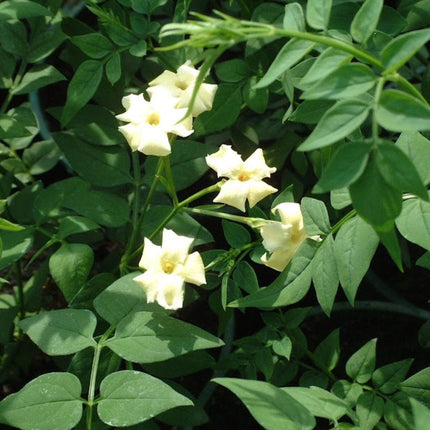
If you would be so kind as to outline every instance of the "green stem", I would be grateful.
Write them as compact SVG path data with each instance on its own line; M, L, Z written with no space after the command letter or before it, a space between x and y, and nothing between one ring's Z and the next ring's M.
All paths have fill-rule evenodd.
M379 130L378 121L377 123L376 114L377 108L382 91L385 84L386 79L382 77L377 80L379 81L378 82L375 91L374 100L374 104L372 116L372 133L373 145L376 145L378 140Z
M22 277L21 264L20 262L16 262L15 264L14 262L16 276L17 284L18 297L19 311L19 319L22 320L25 318L25 307L24 290Z
M430 311L419 308L411 304L405 305L407 304L378 301L355 301L353 308L349 302L339 302L335 303L332 310L333 312L359 310L378 311L383 311L406 315L421 319L426 321L430 319ZM322 309L318 306L313 307L308 315L313 316L318 315L323 313Z
M203 189L184 200L178 203L176 207L173 208L171 212L167 215L157 228L149 237L150 240L154 238L165 226L176 214L179 210L183 208L190 203L196 200L205 195L219 190L219 185L218 183Z
M141 227L158 184L163 168L163 163L161 158L159 158L156 171L150 189L146 198L139 218L137 215L139 208L135 201L134 215L133 220L133 229L120 263L120 271L121 275L127 274L128 264L131 258L136 254L131 252L135 245L141 230ZM140 167L139 170L139 181L136 180L135 199L140 193ZM138 203L140 205L140 197L137 197ZM137 185L138 181L139 185Z
M168 182L169 186L168 188L169 194L170 194L173 201L173 205L176 207L179 203L178 198L176 192L175 185L173 177L172 172L170 161L170 156L166 156L162 158L164 169L166 174L166 178Z
M221 212L212 211L204 209L196 208L185 208L186 211L192 213L219 218L250 225L250 219L252 219L248 217L235 215Z
M87 404L88 406L86 418L86 430L92 430L92 424L93 410L95 403L95 396L97 375L100 358L101 351L104 346L105 339L108 339L111 334L114 330L116 326L110 326L107 331L103 334L94 349L94 355L91 370L91 372L88 393L88 399Z
M93 411L95 395L96 381L100 356L101 351L103 347L99 342L95 348L94 354L91 371L89 387L88 394L88 407L86 417L86 426L87 430L92 430L92 423Z

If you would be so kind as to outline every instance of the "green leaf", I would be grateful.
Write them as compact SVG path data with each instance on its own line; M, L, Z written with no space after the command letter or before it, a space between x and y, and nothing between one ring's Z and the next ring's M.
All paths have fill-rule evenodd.
M327 48L319 55L310 68L300 81L298 87L301 89L306 89L310 86L315 84L337 69L341 66L348 63L352 57L349 53L331 47Z
M296 2L285 5L285 12L283 20L283 28L288 30L292 30L301 32L305 32L305 26L306 26L302 7L299 3Z
M129 172L130 166L129 156L124 147L116 146L111 146L107 147L88 144L71 133L61 132L53 133L53 138L62 151L73 168L79 175L93 184L108 187L130 183L132 179Z
M333 102L325 100L305 100L304 102L300 103L296 110L293 112L289 118L290 121L303 123L306 124L317 124L327 111L329 109L333 106Z
M301 210L303 215L306 234L309 236L312 236L322 234L326 234L330 233L331 229L328 213L325 204L320 200L315 199L307 197L304 197L301 201Z
M318 249L312 262L312 278L317 297L318 302L325 313L329 316L331 312L339 285L339 278L334 251L334 241L332 235L328 235Z
M69 373L61 373L48 373L40 376L26 384L19 392L10 395L0 402L0 422L4 424L16 427L23 430L32 430L36 429L51 430L69 430L75 428L81 418L82 414L81 385L77 377Z
M71 235L75 234L82 233L100 228L100 226L96 223L90 219L84 217L78 216L67 216L61 219L58 229L57 236L60 239L64 239Z
M402 193L387 182L382 175L379 166L378 159L374 157L370 157L367 165L361 177L349 186L350 194L354 207L362 218L371 224L381 229L387 228L391 225L393 220L400 214L402 206Z
M76 114L94 95L101 81L103 74L103 62L95 60L87 60L80 64L68 86L66 103L61 116L61 123L64 127Z
M422 370L418 372L411 376L400 384L402 391L408 395L418 400L422 403L428 407L430 406L430 367L427 367Z
M22 160L29 168L29 172L33 175L44 173L52 169L60 159L62 155L58 147L53 140L49 140L45 141L39 141L34 143L29 147L24 150Z
M260 114L266 110L269 98L269 92L268 88L255 88L256 83L258 78L255 75L248 80L243 89L243 95L244 101L249 108L253 111Z
M235 269L233 273L233 280L239 287L245 291L250 294L257 291L259 289L259 285L257 276L254 270L250 264L243 260L237 264Z
M223 343L221 340L209 333L195 326L156 312L134 312L121 320L118 325L114 337L105 342L105 345L115 352L119 356L129 361L141 363L149 363L166 360L189 352L202 349L220 347Z
M347 375L353 379L356 382L363 384L370 380L371 377L374 370L376 358L376 345L377 339L372 339L364 345L350 357L346 363L345 368Z
M279 52L265 74L261 79L254 87L256 89L266 87L276 80L281 74L285 72L304 57L309 52L313 49L315 43L307 40L293 38L287 42Z
M94 260L94 255L92 250L88 245L80 243L63 243L59 249L50 257L49 262L50 271L53 278L63 293L69 303L83 286L91 270Z
M21 19L19 20L30 18L44 16L51 16L52 14L50 10L37 3L33 1L25 0L9 0L3 1L0 5L0 20Z
M315 420L309 411L291 396L284 391L266 382L231 378L214 378L212 381L227 388L235 394L245 405L253 416L262 427L267 430L292 429L301 429L299 430L313 429L315 425Z
M283 387L281 390L290 395L310 412L314 416L328 419L332 421L336 421L341 417L347 413L348 406L345 402L333 394L325 390L318 387L313 386L309 388L301 387Z
M4 140L9 139L26 137L31 136L31 132L21 123L16 119L7 114L0 114L0 139Z
M351 34L354 39L361 44L365 44L367 40L371 37L375 30L376 30L384 2L383 0L365 0L363 4L355 15L353 20L351 24Z
M309 137L297 148L302 151L309 151L330 145L342 139L350 134L360 126L366 120L370 108L368 104L359 100L341 100L329 109L323 116Z
M236 59L228 60L215 65L215 72L219 80L226 82L233 83L237 83L247 79L251 75L251 71L249 65L243 60L238 58Z
M307 4L306 13L306 18L309 25L313 28L319 30L327 30L330 17L331 10L332 4L332 0L308 0Z
M401 91L392 89L383 90L375 111L376 119L381 126L390 131L400 132L422 130L430 130L430 107L414 97Z
M369 67L359 63L353 63L341 66L326 76L318 81L312 86L305 90L301 97L304 99L328 99L337 100L354 97L366 92L372 88L375 84L377 79L374 73Z
M428 408L421 403L412 398L411 397L410 402L412 407L412 411L414 420L415 429L419 429L421 428L423 429L427 427L430 420L430 412L429 408Z
M62 31L60 22L53 23L51 22L47 25L42 25L32 32L29 42L29 46L27 58L27 62L36 63L44 59L54 52L54 50L66 40L67 36Z
M240 86L229 84L220 84L215 96L212 109L199 115L194 122L194 130L195 136L207 135L224 129L234 124L240 113L242 102L241 91Z
M93 337L97 322L95 315L90 310L78 309L62 309L42 313L33 317L20 321L19 326L43 352L49 355L67 355L75 353L88 347L95 347L96 343Z
M240 224L231 222L223 219L222 224L224 235L229 245L233 248L241 248L251 242L251 236L248 230Z
M403 360L387 364L375 370L372 376L372 381L375 387L381 392L385 394L391 394L398 389L400 384L404 379L407 374L412 363L414 359L406 359Z
M304 297L310 288L311 278L311 269L310 264L317 248L316 242L312 240L308 240L300 247L289 266L284 270L272 284L267 287L261 288L254 293L229 303L229 307L237 307L241 308L250 307L278 307L296 303Z
M103 380L100 386L100 399L97 404L97 412L101 420L110 426L120 427L131 426L150 419L164 411L180 406L192 405L192 401L177 392L167 384L158 379L144 373L130 370L123 370L109 375Z
M418 430L413 425L413 418L410 412L410 397L403 393L399 392L390 397L390 399L386 400L384 411L384 419L388 426L396 430Z
M33 243L33 229L29 228L19 231L8 231L4 230L1 232L2 252L0 256L0 269L4 269L25 255L30 249Z
M413 163L401 149L389 142L384 141L378 144L376 152L376 159L379 171L388 184L401 191L415 194L424 200L428 200L428 196L427 191Z
M109 39L104 36L100 33L91 33L87 34L74 36L70 39L72 43L78 47L84 53L91 58L96 59L100 59L105 57L109 54L114 50L114 46Z
M334 251L340 280L341 284L350 303L353 304L357 290L370 265L370 263L378 246L379 240L377 235L370 225L357 216L342 225L336 236L334 247Z
M119 53L115 51L106 63L105 68L106 76L109 82L112 86L116 84L118 82L121 77L122 72L121 65L121 57Z
M315 349L313 353L318 359L318 363L324 366L326 370L330 371L334 369L337 365L339 360L340 354L339 329L336 329L329 334Z
M402 210L399 216L396 220L396 225L400 233L408 240L419 245L428 250L430 250L430 203L419 199L408 199L403 202Z
M380 420L383 414L384 408L384 400L380 397L376 395L372 392L364 392L357 400L356 412L358 419L360 427L359 428L363 430L372 430L374 427Z
M323 193L328 191L347 187L359 178L363 173L365 169L371 149L371 145L361 141L355 142L346 142L342 144L337 148L324 169L320 179L314 187L313 192L318 193Z
M381 60L385 69L384 74L391 74L397 70L416 54L419 49L430 40L430 29L420 29L422 30L411 31L397 37L385 46L381 53Z
M19 21L10 22L10 21L0 21L0 33L2 37L0 40L0 44L6 52L8 52L16 56L21 56L19 57L25 58L28 52L27 37L27 31L25 26L23 22Z
M349 407L354 408L359 397L362 393L363 389L361 385L356 383L352 383L344 379L340 379L335 382L332 387L331 391L338 397L342 399L347 403Z
M416 131L412 131L410 132L403 132L399 137L396 144L410 159L412 161L422 180L426 185L430 183L430 169L427 168L430 164L430 141L418 132Z
M147 304L145 293L133 279L141 272L134 272L126 275L115 281L94 299L94 308L101 317L112 325L116 325L126 316L142 310L152 310L161 309L154 304Z
M287 336L284 336L282 339L273 341L272 346L273 351L278 355L282 357L285 357L289 361L292 350L292 343L291 339Z
M20 231L25 229L26 228L22 226L15 223L13 223L5 219L0 217L0 230L15 231Z
M56 82L61 81L66 79L63 74L59 72L56 68L50 65L46 64L40 64L34 66L28 71L24 75L22 80L19 85L11 90L11 94L17 95L22 94L26 94L30 92L34 91L42 87L45 87Z
M330 196L330 202L334 209L343 209L349 206L352 202L350 198L349 191L347 188L343 188L339 189L335 189L331 191Z
M375 229L379 237L381 242L388 251L390 256L397 266L401 272L403 270L403 266L400 246L393 220L389 224L381 228L376 227Z

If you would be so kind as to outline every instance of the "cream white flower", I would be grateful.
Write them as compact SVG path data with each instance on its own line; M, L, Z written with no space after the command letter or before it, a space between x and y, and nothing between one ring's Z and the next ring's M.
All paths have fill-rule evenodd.
M126 111L116 116L117 119L129 123L119 127L119 131L124 135L130 146L133 151L137 150L147 155L164 156L170 154L171 150L168 134L171 133L183 137L189 136L193 132L192 125L192 118L189 116L185 119L186 109L175 109L169 103L163 104L159 101L146 101L142 94L136 95L132 94L122 98L122 103Z
M189 60L186 63L179 67L176 73L169 71L165 71L155 79L149 83L148 94L150 94L151 100L171 100L176 108L188 108L199 72L200 71L193 67ZM192 116L195 117L199 115L203 112L211 109L216 91L218 86L213 84L202 83L198 91L197 96L194 102L192 110Z
M164 228L162 236L162 246L154 245L149 239L145 238L143 253L139 265L145 272L133 279L142 287L146 295L148 303L157 302L161 306L167 309L177 309L182 307L184 295L184 283L187 282L197 285L201 285L206 283L205 277L204 264L199 253L195 252L188 254L193 239L188 237L177 235L174 231Z
M228 179L221 187L220 192L214 200L214 202L221 202L232 206L242 211L245 211L245 203L247 199L251 207L267 196L278 190L262 181L276 171L276 168L267 166L263 155L263 151L259 148L245 161L242 160L241 156L228 145L221 145L220 149L215 153L207 156L206 161L209 166L217 172L218 177L227 177Z
M263 239L263 246L271 254L265 253L262 257L262 262L267 266L279 271L282 271L289 263L300 246L308 236L305 231L302 213L299 204L286 202L278 205L272 209L273 213L279 212L281 221L269 221L261 227L260 232ZM312 239L316 240L320 240L319 236L313 236Z

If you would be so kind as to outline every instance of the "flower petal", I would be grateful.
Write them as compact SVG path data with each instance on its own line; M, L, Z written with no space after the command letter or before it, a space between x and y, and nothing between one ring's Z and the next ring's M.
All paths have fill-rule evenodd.
M147 114L149 109L149 102L145 100L142 93L137 95L131 94L122 98L122 103L127 112L115 116L120 120L125 122L129 122L137 124L143 121Z
M203 262L201 257L198 252L194 252L188 256L185 262L180 274L184 279L185 281L200 286L198 285L206 284L205 271Z
M225 177L237 179L237 176L242 169L243 163L241 156L235 151L234 151L230 145L225 145L223 144L217 152L210 155L206 156L206 161L207 165L216 171L218 177Z
M276 168L267 166L264 157L262 149L258 147L251 156L247 158L247 159L244 163L244 170L249 174L252 179L259 180L268 177L277 170Z
M245 213L245 203L249 190L248 181L244 182L238 180L230 179L222 185L219 193L213 201L223 203L235 207Z
M162 271L161 264L162 247L154 244L148 238L144 238L144 247L143 251L142 256L139 262L139 267L147 270L151 269L153 271L158 272Z
M291 249L287 249L276 251L271 254L268 259L266 252L261 258L262 262L267 266L275 270L282 272L287 266L291 260L296 250L292 248Z
M176 234L173 230L167 229L163 229L162 246L162 258L164 261L168 261L175 264L184 264L188 255L189 250L193 241L193 239L185 236L181 236Z
M165 156L171 153L171 148L167 133L158 127L145 124L143 124L138 127L138 130L140 141L138 148L139 151L147 155Z
M273 193L277 192L277 189L271 186L260 180L255 180L249 179L251 180L246 181L249 190L248 193L248 200L251 208L261 200L267 196Z
M262 243L264 247L267 251L274 252L284 248L288 245L288 242L291 238L291 234L292 226L289 224L284 224L280 222L274 221L269 221L260 229L260 233L263 239Z

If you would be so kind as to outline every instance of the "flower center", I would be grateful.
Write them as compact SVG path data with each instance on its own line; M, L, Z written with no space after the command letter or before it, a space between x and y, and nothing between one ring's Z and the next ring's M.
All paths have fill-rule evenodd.
M147 123L151 125L155 126L159 125L160 121L160 116L158 112L152 112L147 118Z
M250 179L250 177L248 173L246 172L241 172L238 177L238 180L244 182Z
M176 87L182 90L186 90L188 88L188 84L185 82L183 81L179 81L179 80L175 82Z
M175 267L175 264L169 261L166 261L162 263L162 269L166 274L170 274L174 271Z

